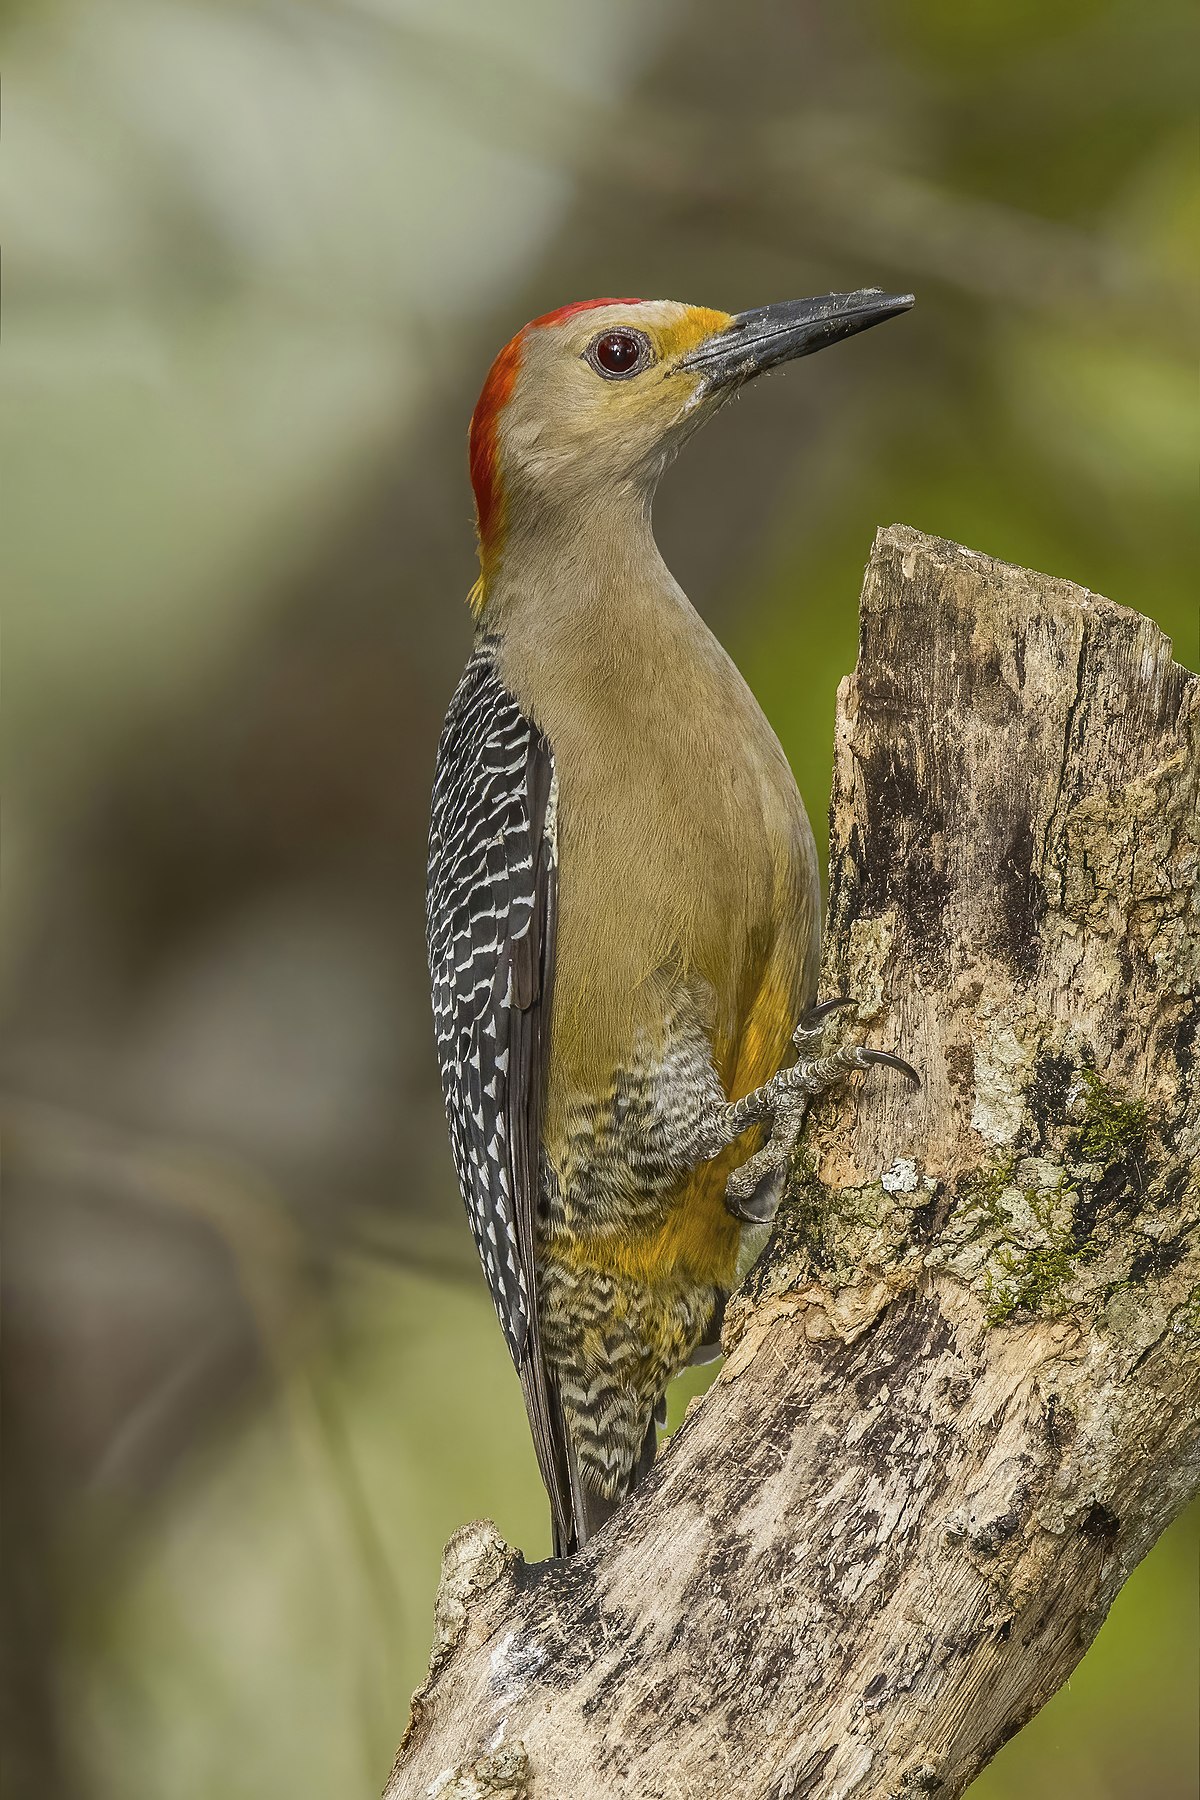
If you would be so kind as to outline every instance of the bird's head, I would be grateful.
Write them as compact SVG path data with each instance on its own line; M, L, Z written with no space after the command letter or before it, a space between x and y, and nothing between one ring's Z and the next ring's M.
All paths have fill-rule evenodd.
M608 299L566 305L530 323L505 346L491 367L472 418L469 439L470 465L476 500L483 580L497 564L514 523L560 516L596 500L631 495L639 502L651 494L659 474L688 432L743 384L767 369L821 349L908 309L913 299L870 289L778 304L735 315L676 302Z

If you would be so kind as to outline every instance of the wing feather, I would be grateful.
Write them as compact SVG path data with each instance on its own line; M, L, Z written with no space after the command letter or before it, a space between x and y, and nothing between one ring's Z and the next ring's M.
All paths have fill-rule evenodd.
M494 665L494 644L484 639L469 663L450 707L439 748L430 837L427 933L439 1062L453 1154L466 1209L505 1338L520 1378L537 1458L551 1504L556 1549L560 1554L574 1542L572 1486L561 1404L541 1350L537 1305L535 1235L541 1176L541 1129L554 958L556 882L552 755L548 743L501 684Z

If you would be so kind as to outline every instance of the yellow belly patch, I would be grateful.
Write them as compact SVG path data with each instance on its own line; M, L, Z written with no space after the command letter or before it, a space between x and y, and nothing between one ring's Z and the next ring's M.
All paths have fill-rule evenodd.
M587 1270L640 1282L730 1287L735 1276L740 1245L741 1224L725 1209L724 1194L728 1174L754 1148L754 1140L748 1137L687 1177L662 1224L651 1230L629 1234L555 1236L552 1253L555 1259L576 1272Z

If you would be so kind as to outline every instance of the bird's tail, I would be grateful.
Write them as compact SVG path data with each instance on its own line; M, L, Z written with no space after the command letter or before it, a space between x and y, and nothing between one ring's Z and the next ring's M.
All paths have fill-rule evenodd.
M561 1532L555 1519L555 1556L570 1556L583 1547L621 1506L641 1481L654 1462L657 1450L657 1417L660 1409L656 1408L649 1422L638 1457L612 1497L603 1495L592 1486L580 1466L573 1446L568 1444L569 1491L571 1518L569 1531Z
M633 1492L654 1464L657 1451L657 1428L666 1424L666 1393L661 1393L646 1426L638 1456L612 1496L603 1494L589 1482L581 1463L555 1378L548 1374L547 1379L555 1425L555 1439L562 1449L555 1462L556 1478L553 1488L548 1480L556 1557L571 1556L588 1542ZM721 1333L728 1295L716 1289L710 1317L688 1361L693 1365L714 1361L721 1354ZM604 1400L585 1406L580 1417L581 1396L575 1392L572 1411L576 1436L593 1437L599 1450L606 1444L611 1428L611 1418Z

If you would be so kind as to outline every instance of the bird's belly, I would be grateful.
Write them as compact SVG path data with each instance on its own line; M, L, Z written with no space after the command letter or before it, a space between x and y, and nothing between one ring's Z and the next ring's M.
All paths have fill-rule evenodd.
M631 1057L612 1074L602 1093L576 1092L565 1100L545 1159L539 1236L546 1252L566 1267L638 1282L727 1287L736 1267L741 1231L723 1204L727 1172L752 1148L744 1141L713 1161L697 1165L694 1144L697 1121L708 1107L725 1102L725 1095L715 1069L708 1032L698 1017L683 1011L655 1042L644 1036Z
M658 1033L635 1032L629 1053L601 1082L577 1081L561 1096L549 1149L547 1220L550 1230L604 1237L660 1226L682 1175L693 1165L695 1124L703 1109L725 1099L713 1067L709 1037L698 1018L677 1013Z
M736 1276L742 1229L723 1204L727 1173L753 1146L744 1139L712 1161L696 1164L694 1127L704 1107L725 1097L714 1066L709 1033L699 1017L683 1008L664 1038L652 1046L647 1037L598 1095L575 1092L562 1105L563 1128L546 1147L537 1251L537 1291L543 1350L556 1381L579 1463L597 1494L618 1494L640 1455L652 1411L672 1378L689 1362Z
M560 1144L556 1165L544 1161L536 1282L543 1352L555 1379L580 1467L596 1494L618 1496L640 1456L651 1416L670 1381L691 1359L736 1277L742 1230L723 1202L728 1171L754 1146L745 1141L697 1167L686 1145L697 1113L720 1090L706 1037L698 1030L672 1042L666 1055L647 1057L620 1071L602 1099L576 1098L567 1111L572 1127Z

